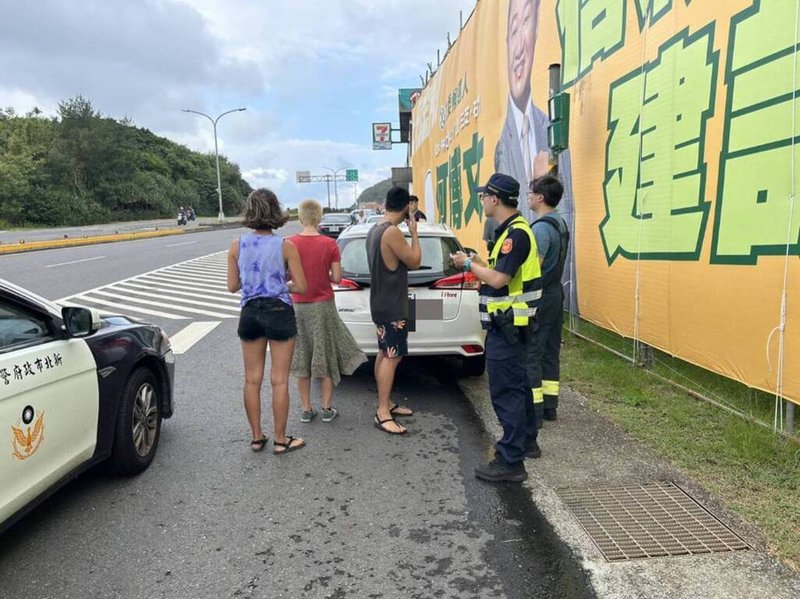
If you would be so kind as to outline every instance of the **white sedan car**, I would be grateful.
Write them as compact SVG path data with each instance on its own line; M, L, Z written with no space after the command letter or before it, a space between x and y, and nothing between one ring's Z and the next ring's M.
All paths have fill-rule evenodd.
M409 271L409 336L408 341L409 355L454 355L462 357L465 375L481 376L485 369L484 343L485 334L480 325L478 305L479 282L474 275L457 271L450 260L451 253L464 249L451 229L445 225L418 223L418 229L422 254L422 264L418 270ZM370 274L366 246L366 238L372 224L353 225L341 234L338 240L342 258L343 279L340 284L334 286L337 309L342 319L355 338L361 350L370 355L377 355L377 341L375 327L370 316L369 295ZM400 228L411 239L404 224Z

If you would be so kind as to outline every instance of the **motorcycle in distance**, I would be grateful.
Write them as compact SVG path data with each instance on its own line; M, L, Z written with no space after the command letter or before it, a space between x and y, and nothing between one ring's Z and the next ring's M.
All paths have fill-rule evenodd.
M187 218L186 214L182 211L180 211L177 216L177 225L179 226L188 224L187 223Z

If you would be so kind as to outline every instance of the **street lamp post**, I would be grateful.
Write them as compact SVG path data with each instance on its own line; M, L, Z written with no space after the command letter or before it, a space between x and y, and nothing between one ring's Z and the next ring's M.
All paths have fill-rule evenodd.
M224 116L234 112L245 111L247 108L237 108L221 113L215 118L198 111L187 109L182 109L183 112L198 114L205 117L211 121L213 126L215 147L216 170L217 180L217 187L219 207L218 220L223 223L224 219L224 214L222 200L221 183L221 179L219 163L218 143L217 134L217 122Z
M343 168L335 169L328 167L321 167L333 173L333 174L335 205L336 210L338 210L338 197L337 178L338 174L341 170L345 170L344 166Z

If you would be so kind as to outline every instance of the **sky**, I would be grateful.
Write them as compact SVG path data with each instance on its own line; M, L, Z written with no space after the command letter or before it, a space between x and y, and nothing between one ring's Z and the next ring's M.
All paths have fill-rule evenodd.
M0 0L0 105L24 114L35 106L53 116L60 101L81 94L103 114L118 119L129 117L135 124L201 152L214 152L214 135L210 120L180 111L187 108L215 116L229 109L244 107L248 110L225 115L218 123L219 151L240 166L244 177L253 187L270 186L288 207L310 196L327 203L325 183L297 184L294 176L298 169L326 175L326 169L358 168L361 179L355 191L351 182L339 184L340 206L352 204L355 194L390 175L391 166L405 166L407 145L398 143L391 151L372 150L371 123L392 121L398 127L397 89L418 86L429 61L435 65L437 48L445 55L447 33L455 40L459 27L459 10L466 22L476 0L40 0L32 1Z

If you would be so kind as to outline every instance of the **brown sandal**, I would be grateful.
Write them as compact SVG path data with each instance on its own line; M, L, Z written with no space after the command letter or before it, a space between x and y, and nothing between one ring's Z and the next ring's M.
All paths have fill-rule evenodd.
M305 446L305 441L287 435L287 443L281 443L277 441L273 441L273 445L276 447L273 450L273 454L278 455L282 455L287 453L293 451L300 449ZM294 445L291 444L296 441L300 442ZM282 450L278 450L279 446L283 448Z

